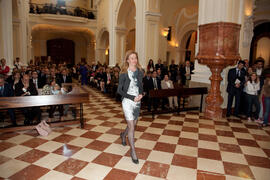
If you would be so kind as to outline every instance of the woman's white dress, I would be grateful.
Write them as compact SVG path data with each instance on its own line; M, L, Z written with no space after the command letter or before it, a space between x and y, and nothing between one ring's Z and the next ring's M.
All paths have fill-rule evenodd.
M140 112L140 107L141 103L139 102L134 102L134 101L127 98L124 98L122 101L122 106L124 113L126 121L127 120L137 120L139 116ZM137 70L134 72L133 72L128 69L128 76L130 80L130 84L128 89L127 94L133 95L133 96L137 97L139 94L138 80L136 75L138 74L138 70Z

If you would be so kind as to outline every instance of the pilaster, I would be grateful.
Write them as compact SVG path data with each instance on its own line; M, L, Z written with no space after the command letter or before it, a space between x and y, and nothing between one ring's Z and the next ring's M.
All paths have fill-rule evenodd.
M1 38L1 43L3 44L2 48L3 48L1 57L5 58L8 66L13 67L13 33L12 14L12 1L10 0L1 0L0 3L0 7L1 13L0 11L1 17L1 33L2 31Z

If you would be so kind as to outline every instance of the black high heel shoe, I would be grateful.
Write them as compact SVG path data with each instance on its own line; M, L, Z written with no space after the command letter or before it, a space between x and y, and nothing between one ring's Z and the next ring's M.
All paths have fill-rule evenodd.
M135 160L132 156L132 153L130 153L131 158L133 163L135 164L139 164L139 162L138 158L136 159Z
M133 159L132 157L132 162L135 164L139 164L139 160L137 159Z
M120 135L122 141L122 145L125 146L127 145L125 139L125 137L123 137L123 132L121 132Z

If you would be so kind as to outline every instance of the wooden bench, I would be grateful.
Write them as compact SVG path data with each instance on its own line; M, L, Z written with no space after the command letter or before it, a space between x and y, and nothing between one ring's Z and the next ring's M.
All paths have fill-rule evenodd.
M183 106L181 110L180 105L180 103L178 103L177 113L178 113L179 115L180 111L194 110L199 109L201 113L202 111L203 95L208 93L208 91L206 87L190 88L176 87L178 88L170 89L152 90L149 91L149 94L150 98L157 98L162 99L160 98L165 98L173 96L177 96L177 97L185 99L186 97L194 95L201 95L201 98L200 107L191 107L185 108L184 105L185 102L183 102ZM168 110L166 111L162 110L162 111L153 110L151 111L152 115L153 120L154 119L154 115L157 114L170 113L175 111Z
M9 97L0 97L0 110L5 109L15 108L36 107L55 105L75 104L79 104L80 106L80 116L79 120L82 129L84 127L83 110L83 103L89 103L89 94L87 93L70 93L72 94L60 95L45 95L31 96ZM19 130L33 129L35 127L33 126L17 126L15 127L6 128L2 128L1 127L0 132L6 132L10 131ZM68 125L77 123L76 117L75 116L75 120L70 121L63 121L59 122L51 123L52 126L57 126Z

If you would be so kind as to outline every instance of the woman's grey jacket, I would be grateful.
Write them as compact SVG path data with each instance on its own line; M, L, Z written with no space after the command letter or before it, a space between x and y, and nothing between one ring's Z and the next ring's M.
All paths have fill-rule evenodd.
M121 95L123 97L121 98L123 101L123 98L127 98L133 101L134 101L135 96L128 94L127 94L130 83L130 80L128 76L128 73L129 72L120 74L118 87L117 92L117 93ZM139 94L142 94L143 92L143 86L142 81L143 77L143 73L142 71L138 69L138 75L137 77L139 90Z

